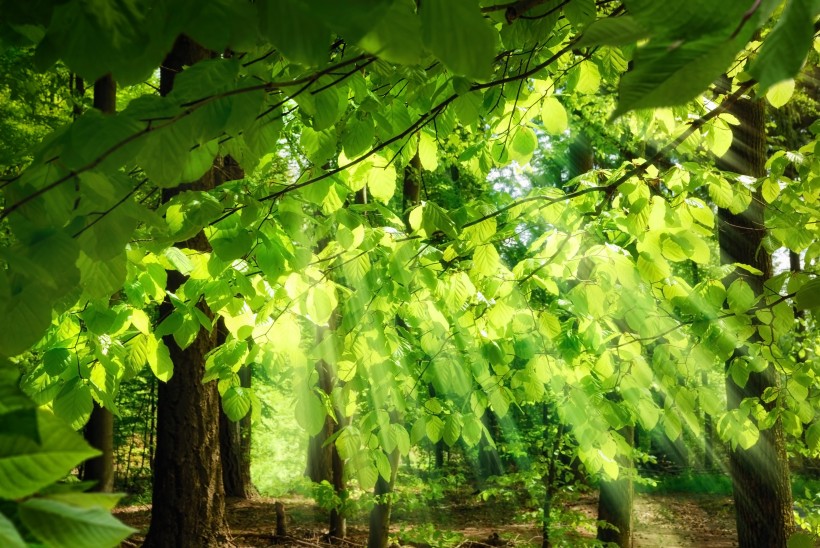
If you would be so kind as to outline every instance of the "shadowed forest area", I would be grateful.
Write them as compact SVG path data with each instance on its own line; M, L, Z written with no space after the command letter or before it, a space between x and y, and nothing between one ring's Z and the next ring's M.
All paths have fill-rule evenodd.
M539 546L809 548L820 543L820 162L818 1L811 0L303 0L0 0L0 546L185 548L274 546L435 547Z

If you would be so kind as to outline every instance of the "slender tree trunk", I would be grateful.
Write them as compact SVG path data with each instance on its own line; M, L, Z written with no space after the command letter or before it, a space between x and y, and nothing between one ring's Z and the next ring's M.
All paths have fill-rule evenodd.
M559 422L556 431L554 440L545 440L553 443L545 443L546 450L545 455L547 466L547 472L542 479L545 489L545 494L542 509L543 514L542 525L542 548L552 548L552 543L550 539L551 519L551 510L557 490L558 453L561 445L561 441L564 432L563 424ZM542 405L543 421L545 429L545 437L550 428L551 417L550 416L550 405L545 402Z
M222 461L222 469L223 483L225 496L243 499L249 499L255 496L256 492L251 482L250 473L250 412L239 421L231 421L220 405L219 416L220 450ZM240 385L244 388L251 388L251 371L250 366L244 366L239 371ZM227 335L227 330L221 318L217 323L217 345L225 344Z
M486 434L482 434L478 446L478 463L482 482L491 476L500 476L505 472L497 448L487 439ZM487 408L481 418L481 420L485 428L490 434L495 442L500 439L500 430L498 426L498 421L493 411Z
M631 456L619 456L618 461L621 473L617 480L602 480L600 484L600 491L598 509L598 520L605 522L616 528L599 527L597 533L598 541L613 543L620 547L630 547L632 542L632 514L634 491L633 493L632 470L633 465ZM632 448L634 445L634 426L628 425L618 431Z
M785 440L782 424L779 418L770 428L761 430L758 442L747 450L738 447L729 451L729 460L733 486L739 544L741 548L775 548L786 547L788 538L794 527L791 490ZM721 259L724 264L738 262L758 268L764 274L757 276L744 272L744 279L758 295L763 294L765 281L772 276L771 257L762 245L766 232L763 220L765 203L761 196L756 192L749 208L743 213L736 215L724 209L719 210L718 223ZM765 118L765 106L762 100L741 99L729 110L741 123L733 127L734 137L731 149L718 165L723 169L755 177L765 176L766 147ZM751 372L745 386L738 386L728 374L726 378L727 406L729 410L737 409L745 398L760 398L767 388L780 386L779 375L772 363L762 372ZM742 357L744 351L739 348L727 363L727 369L734 360ZM765 403L760 403L770 413L776 405L776 401ZM760 342L759 337L755 336L749 342ZM726 280L727 287L736 276Z
M83 479L96 481L96 485L91 489L100 492L112 492L114 485L114 469L113 446L114 418L111 411L101 406L95 401L93 405L93 409L84 431L86 441L93 447L103 452L100 456L85 462L83 469ZM106 75L95 82L93 104L95 108L106 114L114 114L116 110L116 84L111 75ZM82 80L78 78L78 89L82 84Z
M374 494L377 501L370 513L369 522L368 548L387 548L391 512L392 508L392 495L400 459L400 453L397 447L388 457L391 467L391 477L387 480L379 475L374 490ZM417 152L405 168L404 173L402 204L405 222L409 230L409 210L419 203L420 195L422 166ZM398 422L399 418L398 412L394 411L390 413L392 422Z
M594 150L587 134L582 130L570 146L568 150L568 171L569 179L572 179L593 169L594 165Z
M84 436L89 445L102 452L100 456L86 461L83 470L83 480L97 482L90 490L108 493L113 492L114 480L113 451L113 435L114 421L112 411L100 406L95 400L93 410L85 427Z
M250 413L238 421L231 421L220 406L220 449L221 453L224 491L226 496L244 499L253 498L257 493L252 483L250 473L250 448L251 428ZM239 370L240 383L243 388L250 388L251 382L251 368L247 366Z
M713 470L715 468L714 457L714 435L713 420L711 415L704 411L703 416L703 442L704 446L703 465L704 470L709 471ZM705 387L709 385L708 373L704 370L701 374L701 384Z
M389 460L391 467L391 476L388 482L379 475L374 491L377 501L370 513L369 524L368 548L387 548L392 504L393 490L397 473L400 457L399 449L395 449L389 456Z
M228 524L226 520L219 437L219 419L220 399L216 381L203 383L206 354L216 346L216 329L209 332L201 328L193 343L185 349L180 348L171 335L163 337L174 365L174 376L166 383L160 383L158 393L157 442L154 471L151 524L144 546L167 548L224 546L230 544ZM213 56L209 52L184 36L179 38L161 68L160 93L166 96L173 87L174 77L183 67ZM185 187L199 190L210 190L221 182L218 170L213 168L198 181ZM184 247L210 253L210 246L203 231L184 243ZM185 276L177 271L168 271L168 290L171 294L177 291L185 281ZM174 188L163 192L163 201L169 201L182 188ZM174 309L169 299L160 308L161 315L166 316ZM213 318L213 314L203 302L196 304L206 316Z
M403 183L402 205L402 209L408 230L410 229L409 222L409 211L420 203L422 165L417 152L405 168Z

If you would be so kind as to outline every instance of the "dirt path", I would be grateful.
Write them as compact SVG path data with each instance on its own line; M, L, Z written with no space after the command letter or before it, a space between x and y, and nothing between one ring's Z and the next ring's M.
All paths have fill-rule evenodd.
M732 505L730 497L706 495L672 494L638 494L635 499L634 518L634 548L733 548L737 546ZM272 499L261 498L250 501L234 500L228 501L228 517L236 547L245 548L291 545L307 547L330 546L322 536L324 524L317 520L310 499L296 498L283 500L288 510L289 539L276 539L274 535L275 516ZM500 516L494 512L486 512L480 507L452 509L448 525L439 527L441 532L456 531L462 535L460 539L441 537L434 543L447 546L479 546L538 547L541 543L539 528L533 524L512 523L509 515ZM143 505L115 509L115 516L142 531L122 545L128 547L140 546L150 519L150 507ZM367 543L366 523L350 523L348 546L361 546ZM597 497L592 492L572 506L592 520L597 512ZM594 528L578 532L578 540L594 538ZM418 524L411 518L394 525L406 530ZM495 535L500 535L500 541L487 541ZM466 539L479 542L468 543Z
M634 509L635 529L633 546L637 548L652 548L656 547L669 548L732 548L738 546L735 528L732 502L730 498L709 495L669 494L644 495L636 496Z

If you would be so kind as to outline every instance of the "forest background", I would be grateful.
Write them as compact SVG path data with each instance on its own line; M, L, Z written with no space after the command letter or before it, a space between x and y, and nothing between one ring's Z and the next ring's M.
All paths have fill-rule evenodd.
M195 2L191 0L0 1L2 169L0 227L0 537L5 545L114 546L134 532L110 516L115 469L120 488L149 491L153 502L147 546L215 546L230 543L224 496L248 496L271 481L270 437L297 439L281 416L281 401L307 438L306 471L328 511L328 540L344 538L347 514L360 502L370 510L368 545L386 546L399 468L417 469L426 454L441 472L448 452L483 493L527 492L546 546L572 541L563 525L566 497L589 483L600 488L597 541L630 545L633 485L651 463L671 459L700 469L729 471L740 546L810 546L820 530L818 484L793 494L790 467L816 481L820 435L816 311L820 307L817 125L817 0L691 1L521 0L503 4L473 0L291 0ZM91 483L63 481L75 471Z

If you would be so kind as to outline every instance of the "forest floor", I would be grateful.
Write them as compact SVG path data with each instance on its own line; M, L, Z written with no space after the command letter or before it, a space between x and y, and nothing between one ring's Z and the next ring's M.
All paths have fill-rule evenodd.
M541 545L540 528L524 516L510 510L510 506L477 501L462 502L455 504L441 504L438 508L404 511L398 508L390 531L404 547L429 548L436 546L452 546L462 548L484 548L488 546L528 547ZM731 497L715 495L680 494L636 494L634 547L684 548L692 547L727 548L737 546ZM237 548L279 546L330 546L324 537L324 512L316 509L312 499L300 497L273 499L260 497L252 500L228 500L228 519ZM568 516L575 516L564 525L564 546L582 546L595 536L591 524L596 512L596 495L590 492L564 507ZM136 505L117 508L115 513L121 520L140 531L122 545L139 547L150 522L150 505ZM366 519L350 519L345 545L358 548L367 544ZM276 514L273 505L277 499L286 506L288 537L279 539L275 535Z

